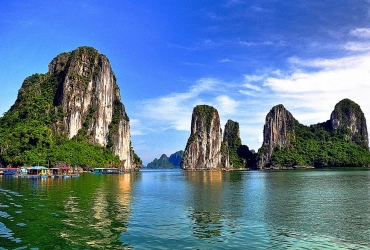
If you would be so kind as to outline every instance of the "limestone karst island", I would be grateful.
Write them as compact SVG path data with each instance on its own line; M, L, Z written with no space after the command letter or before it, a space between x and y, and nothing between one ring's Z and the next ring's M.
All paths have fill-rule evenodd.
M0 160L2 166L49 165L64 164L86 168L106 166L113 166L125 171L138 170L142 164L140 159L135 153L131 146L130 131L130 120L120 99L120 92L108 58L92 47L81 47L69 53L63 53L54 58L50 63L46 74L35 74L26 78L21 87L14 105L4 115L0 120Z
M73 51L60 54L51 61L46 74L35 74L26 78L21 87L14 105L0 119L0 163L2 167L9 166L15 167L33 165L54 166L60 164L78 167L85 170L100 167L113 167L124 171L138 171L142 166L142 161L132 148L130 133L130 120L120 99L120 91L108 59L92 47L80 47ZM150 168L157 168L161 163L165 168L178 167L187 170L276 169L366 166L370 166L370 156L368 144L368 134L365 117L359 105L346 98L337 104L327 121L309 126L301 125L283 105L277 105L267 114L263 131L263 143L257 153L242 144L238 122L229 120L222 131L218 111L209 105L199 105L194 108L191 120L191 133L183 152L178 152L169 158L164 155L150 164Z

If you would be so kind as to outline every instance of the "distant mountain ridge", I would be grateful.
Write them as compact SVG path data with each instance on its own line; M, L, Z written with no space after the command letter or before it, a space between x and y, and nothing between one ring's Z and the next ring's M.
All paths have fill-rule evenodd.
M160 158L158 159L156 158L145 167L148 169L169 169L180 168L181 158L182 160L183 151L181 150L170 155L170 157L169 158L166 154L162 154Z

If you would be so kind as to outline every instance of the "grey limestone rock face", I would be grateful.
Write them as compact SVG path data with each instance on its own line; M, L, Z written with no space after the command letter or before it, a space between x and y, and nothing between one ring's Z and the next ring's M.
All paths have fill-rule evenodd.
M220 125L220 120L218 112L215 108L205 105L197 105L193 111L191 125L191 133L184 152L181 163L181 168L187 170L210 170L221 169L223 166L221 160L222 156L221 154L222 132Z
M59 86L56 98L55 97L56 106L61 107L67 115L63 120L63 126L58 123L56 127L66 133L69 138L72 138L80 133L90 142L98 145L111 147L115 155L117 155L123 163L125 171L135 167L133 163L133 154L130 141L130 123L123 104L121 103L120 92L108 58L93 48L89 47L81 47L71 52L60 54L51 61L48 74L56 76L59 81Z
M285 148L289 148L292 139L294 135L294 126L295 120L291 113L287 110L286 110L284 106L280 104L272 108L268 114L267 114L263 131L263 144L259 151L259 154L257 162L257 168L261 169L265 168L269 164L274 148L278 147Z

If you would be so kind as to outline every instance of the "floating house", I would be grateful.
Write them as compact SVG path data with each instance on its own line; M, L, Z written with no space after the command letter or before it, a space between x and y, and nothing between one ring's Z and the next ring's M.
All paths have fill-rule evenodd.
M6 168L3 170L3 174L6 175L15 175L20 173L20 168Z
M30 176L35 177L39 177L46 178L47 177L49 173L49 169L43 166L33 166L28 168L27 169L27 175Z
M57 166L59 167L50 168L50 172L49 175L53 178L63 178L74 177L78 177L79 175L78 173L74 173L72 169L68 166Z

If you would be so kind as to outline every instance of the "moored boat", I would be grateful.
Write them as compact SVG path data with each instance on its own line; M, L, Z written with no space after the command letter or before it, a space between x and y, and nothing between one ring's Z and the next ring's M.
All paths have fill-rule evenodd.
M119 174L121 173L118 168L94 168L92 173L97 174Z

